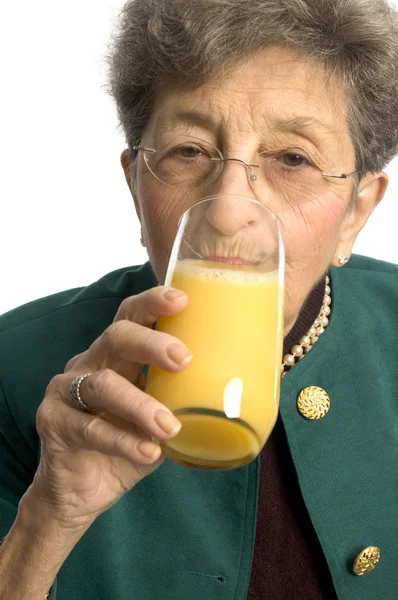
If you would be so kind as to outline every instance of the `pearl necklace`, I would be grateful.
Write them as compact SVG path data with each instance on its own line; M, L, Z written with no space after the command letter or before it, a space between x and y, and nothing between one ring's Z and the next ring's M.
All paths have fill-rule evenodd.
M296 364L296 360L302 360L306 354L310 351L319 338L324 332L329 323L329 317L331 313L331 305L332 301L331 296L330 280L328 275L325 280L325 294L322 307L317 318L305 336L300 339L299 344L292 347L291 354L287 354L283 357L283 361L281 369L282 373L282 379L285 377L292 367Z

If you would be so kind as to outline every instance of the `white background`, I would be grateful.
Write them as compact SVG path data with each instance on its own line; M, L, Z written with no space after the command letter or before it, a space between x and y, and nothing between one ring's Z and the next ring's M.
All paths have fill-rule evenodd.
M121 0L70 0L60 3L53 0L11 0L2 2L0 13L0 47L2 83L0 119L1 143L0 205L1 209L0 249L1 267L0 313L33 299L69 288L88 284L110 271L124 266L143 263L148 258L140 243L140 232L132 201L119 162L119 155L125 146L122 134L117 131L115 109L102 88L105 81L102 59L114 19L123 4ZM358 240L355 252L398 263L397 223L398 163L397 158L388 169L391 180L389 191Z

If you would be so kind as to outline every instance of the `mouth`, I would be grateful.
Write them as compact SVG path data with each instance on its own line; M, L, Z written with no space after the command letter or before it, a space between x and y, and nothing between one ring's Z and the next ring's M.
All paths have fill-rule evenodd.
M245 266L254 266L258 264L258 262L254 261L248 261L240 257L231 257L209 256L205 256L204 258L210 261L214 262L218 262L226 264L238 265Z

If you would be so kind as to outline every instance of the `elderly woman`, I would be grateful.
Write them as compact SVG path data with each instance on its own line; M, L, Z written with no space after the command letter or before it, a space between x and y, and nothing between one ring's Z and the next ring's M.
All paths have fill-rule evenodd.
M287 599L396 600L398 592L397 537L398 380L395 353L397 335L398 271L396 266L351 254L356 237L385 193L388 181L383 170L398 150L398 14L381 0L136 0L127 2L110 53L110 85L129 146L120 159L135 204L150 262L144 266L119 270L82 289L63 292L17 309L1 317L1 418L0 533L4 539L0 550L0 597L9 600L88 600ZM152 439L167 440L177 435L181 426L174 414L145 392L142 365L155 365L171 373L183 372L192 356L182 341L152 329L159 316L177 315L188 305L186 294L162 285L180 216L188 207L206 196L234 194L256 200L263 186L270 188L270 207L279 218L286 249L285 347L279 421L259 457L244 467L228 471L207 472L183 467L165 459ZM222 157L222 169L216 178L167 186L168 173L146 155L177 146L184 139L180 158L187 165L211 149ZM316 419L296 402L302 394L328 397L328 408ZM246 165L262 163L264 154L274 156L277 177L261 171L255 183ZM320 183L323 193L311 194L305 184L309 173ZM217 224L206 214L208 231L217 239ZM305 182L291 191L284 178Z

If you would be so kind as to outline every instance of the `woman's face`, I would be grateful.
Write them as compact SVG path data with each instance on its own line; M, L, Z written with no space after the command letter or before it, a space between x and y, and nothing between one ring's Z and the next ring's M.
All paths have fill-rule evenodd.
M225 158L232 157L256 165L260 153L283 149L306 157L323 172L339 174L355 172L355 155L346 120L347 103L343 90L336 82L327 81L321 68L302 59L288 50L275 48L263 51L224 78L218 78L195 90L173 84L165 87L157 96L151 118L142 136L141 146L157 147L172 143L176 139L198 138L218 148ZM129 167L130 158L126 150L122 156L122 162L134 199L149 257L159 282L163 283L180 216L190 206L202 198L214 195L238 195L264 202L275 212L280 221L286 256L285 335L290 331L308 295L332 264L338 265L338 255L350 255L357 235L375 206L383 196L387 183L387 175L377 174L362 181L359 189L367 187L358 195L354 209L350 210L354 189L354 179L332 179L321 195L297 202L297 195L282 194L260 177L258 182L251 182L246 169L241 163L227 162L219 178L205 187L168 187L150 173L140 152L136 180L131 183ZM217 237L215 222L209 214L201 229Z

